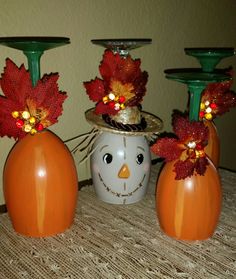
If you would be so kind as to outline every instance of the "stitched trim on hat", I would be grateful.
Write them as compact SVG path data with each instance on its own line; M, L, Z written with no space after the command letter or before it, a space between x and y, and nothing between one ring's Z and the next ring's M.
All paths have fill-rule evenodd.
M128 131L142 131L147 127L147 123L144 117L141 118L141 122L138 124L124 124L120 122L118 122L112 119L111 118L108 114L103 114L105 115L102 115L103 120L108 124L113 127L121 130Z

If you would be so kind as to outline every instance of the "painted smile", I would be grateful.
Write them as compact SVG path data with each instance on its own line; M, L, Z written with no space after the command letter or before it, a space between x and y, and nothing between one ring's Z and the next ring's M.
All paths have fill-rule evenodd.
M108 192L109 192L113 195L117 197L121 197L121 198L133 196L132 195L136 192L142 187L143 187L143 183L145 179L146 175L145 173L141 181L136 188L132 191L126 194L123 194L112 190L111 187L107 186L105 182L103 180L103 178L102 178L100 173L98 173L98 174L100 181L103 185L107 191Z

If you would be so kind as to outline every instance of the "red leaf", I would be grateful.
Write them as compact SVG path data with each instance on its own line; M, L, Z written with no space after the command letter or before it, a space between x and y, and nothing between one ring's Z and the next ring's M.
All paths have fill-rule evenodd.
M63 111L62 105L64 101L67 97L66 93L59 90L57 82L59 75L57 74L52 74L48 75L44 75L42 79L39 80L33 90L33 92L31 96L30 97L35 101L37 108L40 108L48 112L47 120L50 121L51 125L57 122L57 118L62 114L62 109Z
M84 82L84 86L86 89L86 91L90 99L91 100L95 102L99 102L105 95L104 83L102 79L97 78L94 80L89 81L91 82Z
M165 137L165 138L158 139L156 143L151 146L151 151L155 154L163 158L165 158L166 163L167 162L178 159L183 151L178 143L178 141L177 139Z
M175 169L173 170L176 172L176 176L175 179L177 180L184 179L193 175L194 171L194 163L187 159L188 160L183 161L179 160L174 164Z
M148 78L148 73L144 71L143 73L140 68L141 60L137 59L133 60L130 56L124 58L118 54L114 54L111 50L106 50L103 55L103 59L99 67L100 73L104 81L104 83L108 85L105 90L106 92L112 89L108 87L111 85L111 81L114 80L120 81L123 84L132 84L134 88L132 92L136 95L131 99L129 101L126 105L131 106L135 106L141 103L144 96L146 92L146 85Z
M227 81L215 83L210 83L207 87L203 92L202 95L201 102L209 101L211 103L215 103L218 107L212 111L213 118L214 117L218 115L221 115L227 112L232 108L236 106L236 95L234 91L230 90L231 86L232 86L233 80L229 80L231 81Z
M207 144L208 136L208 129L203 122L199 122L195 121L190 122L187 117L182 114L176 111L173 115L173 129L178 137L178 139L166 137L158 140L151 148L151 149L155 154L165 158L166 163L167 162L178 159L174 165L174 170L176 174L175 180L184 179L193 175L195 169L197 174L204 175L208 161L204 154L203 148ZM204 157L199 157L197 155L201 150ZM189 145L193 140L193 146Z
M116 79L122 82L123 83L132 83L141 73L140 67L141 61L142 60L138 59L133 60L129 55L125 58L124 58L117 53L118 54L114 54L111 50L106 50L103 55L103 59L99 67L100 73L103 79L107 81L111 80L112 79Z
M206 142L208 141L209 131L207 127L205 126L203 122L195 121L190 122L187 117L182 116L177 113L173 115L173 129L175 133L182 142L194 141L199 142Z
M6 66L4 69L4 73L1 75L0 84L5 96L13 101L14 101L24 107L25 103L25 100L32 90L32 85L29 72L25 69L24 65L22 65L19 69L10 59L6 59Z
M117 76L117 65L119 65L120 64L122 59L118 53L116 54L109 50L107 50L104 52L103 59L100 64L99 68L100 72L101 75L104 80L110 80L112 77Z
M195 168L196 172L200 175L204 175L204 174L206 170L208 164L209 166L209 163L206 157L200 157L195 163Z
M134 91L135 95L128 103L129 106L135 106L140 103L141 103L145 94L146 90L146 86L148 79L148 73L145 71L144 71L133 81L134 89L135 87Z
M32 86L30 75L23 65L19 68L9 59L7 59L5 68L0 81L1 86L5 96L0 96L0 136L5 136L5 135L19 139L27 134L19 128L17 128L15 124L18 119L12 118L12 112L17 111L21 113L25 110L29 112L31 116L34 116L37 121L47 127L56 122L58 117L62 112L62 104L67 96L64 92L59 91L57 83L58 78L58 74L45 75L42 79L38 81L35 87Z

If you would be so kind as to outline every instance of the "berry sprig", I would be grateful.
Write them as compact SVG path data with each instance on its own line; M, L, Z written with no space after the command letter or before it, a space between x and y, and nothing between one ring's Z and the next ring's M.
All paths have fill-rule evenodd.
M84 82L85 89L90 99L96 103L95 114L112 115L116 115L119 111L124 109L129 106L137 106L141 103L146 92L146 85L148 78L148 73L145 71L141 71L140 67L141 63L140 59L132 59L129 54L125 59L118 53L114 54L111 50L105 50L102 60L99 67L101 78L96 77L96 78L90 81Z
M27 133L29 133L32 135L36 134L38 132L43 130L44 128L44 126L41 122L40 124L40 119L32 115L31 115L29 111L25 110L26 111L13 111L12 113L12 117L16 119L16 121L15 123L17 128L18 128Z
M218 107L216 103L215 102L211 102L207 100L208 101L202 102L200 104L200 110L199 115L200 119L204 119L204 118L208 120L212 120L213 116L217 113L217 109Z
M0 95L0 136L5 136L12 137L16 139L20 139L29 134L33 135L52 125L58 121L58 117L62 114L62 105L67 96L65 92L59 91L57 81L60 75L52 73L49 75L45 74L42 78L38 80L37 84L33 86L29 72L25 69L24 65L17 67L10 59L6 59L6 66L0 78L0 83L1 89L4 95Z
M204 150L208 143L209 131L202 121L191 121L185 116L177 113L173 115L173 129L176 137L167 137L159 138L151 147L151 151L155 154L165 159L166 163L167 162L175 161L173 170L176 174L175 179L177 180L184 179L190 177L196 173L200 175L204 175L208 162L206 154Z
M102 98L104 104L108 104L108 106L112 109L116 110L117 111L125 109L126 105L125 107L125 100L126 100L125 96L117 96L113 93L112 92L107 95L103 97L103 100Z

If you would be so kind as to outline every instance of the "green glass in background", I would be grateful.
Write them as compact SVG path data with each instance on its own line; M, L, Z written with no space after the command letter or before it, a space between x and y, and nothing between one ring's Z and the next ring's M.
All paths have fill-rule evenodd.
M235 53L234 48L228 47L224 48L218 47L220 48L185 48L184 50L187 55L195 57L199 62L202 68L203 73L204 72L213 72L218 63L223 59L227 57L229 57L235 55Z
M198 121L199 119L199 112L201 99L201 95L203 91L209 83L218 82L229 80L232 78L228 75L216 73L193 72L187 71L183 71L180 69L175 69L177 70L166 71L166 78L186 84L188 87L189 92L190 96L189 115L189 120L192 121Z
M40 78L40 59L45 50L47 50L68 44L70 43L70 39L65 37L0 37L0 44L2 45L24 51L23 52L27 58L29 70L31 77L33 86L35 86L37 82Z

